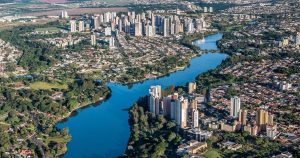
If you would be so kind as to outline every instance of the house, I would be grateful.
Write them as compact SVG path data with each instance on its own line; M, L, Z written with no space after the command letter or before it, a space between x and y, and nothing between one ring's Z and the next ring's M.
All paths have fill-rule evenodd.
M200 142L195 140L191 140L185 143L180 145L178 148L176 153L181 156L185 155L186 154L195 154L205 149L206 147L207 149L207 143L205 142Z
M243 147L242 146L241 144L234 143L236 142L226 141L228 142L219 143L218 145L223 148L228 148L226 149L231 150L235 151Z

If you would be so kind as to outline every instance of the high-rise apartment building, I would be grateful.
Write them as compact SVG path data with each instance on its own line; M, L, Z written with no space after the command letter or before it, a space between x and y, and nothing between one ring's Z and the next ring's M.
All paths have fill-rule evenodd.
M145 33L147 37L152 37L153 35L153 29L151 25L147 24L145 27Z
M267 136L272 139L275 139L278 133L277 130L277 126L276 125L274 126L267 126L266 129Z
M170 117L172 120L176 120L177 112L177 105L178 97L178 93L174 93L171 97L171 102L170 113Z
M192 127L195 128L199 127L199 111L196 109L195 108L192 112Z
M242 125L246 125L247 123L247 110L246 109L242 109L241 111L240 109L239 116L239 122L243 123L242 124Z
M63 10L61 14L61 18L64 19L65 19L69 18L68 14L66 10Z
M163 35L164 37L168 37L169 35L169 19L168 18L164 18L163 21L163 28L162 32L163 30Z
M160 99L162 95L161 92L162 92L161 90L161 86L157 85L158 86L151 86L149 90L149 111L156 114L157 115L159 114L160 110Z
M155 22L156 19L154 14L152 12L151 16L151 20L152 32L154 36L156 33L156 20Z
M123 24L122 19L119 19L118 24L118 28L119 32L122 32L123 30Z
M96 40L96 36L97 35L93 34L91 36L91 45L95 46L97 44Z
M142 24L140 22L136 22L135 25L135 29L134 30L135 36L142 36Z
M236 96L232 98L231 99L230 114L231 117L237 118L239 116L240 108L240 103L241 105L240 100L240 98Z
M105 31L104 34L105 32L105 36L111 36L112 34L112 28L110 27L106 27L104 31Z
M70 20L70 28L71 26L70 31L72 32L76 32L77 31L77 27L76 20Z
M114 49L115 47L115 41L114 37L110 37L109 42L109 47L110 49Z
M100 26L100 24L99 17L95 16L97 17L93 17L93 22L92 20L93 24L94 29L98 29Z
M273 121L273 115L268 113L268 111L264 109L258 109L256 116L256 120L257 118L256 122L259 127L260 132L262 130L266 130L266 126L268 125L272 125L274 124Z
M196 82L189 82L188 85L188 92L189 94L193 93L196 89Z
M198 104L197 106L198 102L196 99L192 99L190 102L190 107L191 111L195 109L197 109L197 108Z
M300 46L300 32L297 32L296 37L296 46Z
M84 21L79 21L79 32L81 32L85 30Z
M188 112L187 114L188 104L188 100L183 98L182 96L181 98L179 98L177 106L177 121L178 125L182 128L186 128L187 126L187 116Z

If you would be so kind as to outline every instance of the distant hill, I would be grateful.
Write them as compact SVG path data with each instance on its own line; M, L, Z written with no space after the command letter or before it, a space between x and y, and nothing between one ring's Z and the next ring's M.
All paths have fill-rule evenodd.
M3 3L7 3L20 2L29 2L32 0L0 0L0 4Z
M40 0L38 1L49 3L65 3L68 1L66 0Z
M73 2L78 2L87 1L91 1L89 0L37 0L39 1L47 3L60 3Z
M14 2L14 0L0 0L0 3L10 3Z

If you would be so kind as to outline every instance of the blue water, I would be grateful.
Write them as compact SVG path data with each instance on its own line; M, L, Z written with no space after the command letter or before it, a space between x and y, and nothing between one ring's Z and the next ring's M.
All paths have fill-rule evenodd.
M108 85L112 91L111 97L106 101L97 106L91 106L87 108L77 110L77 114L74 116L69 118L64 122L58 124L57 127L60 128L68 127L70 135L72 136L72 141L67 144L68 150L65 156L67 158L102 158L121 156L125 151L130 134L130 128L128 122L129 114L124 109L130 108L133 103L140 97L147 95L149 87L152 85L160 85L164 88L171 85L179 86L180 85L184 85L188 82L193 81L197 75L217 67L227 56L221 53L208 53L192 59L189 67L181 71L174 72L167 76L157 79L152 79L139 83L134 84L130 87L118 84L110 83ZM217 34L206 37L204 43L198 42L194 42L195 45L199 46L203 49L217 49L216 41L222 38L222 34Z

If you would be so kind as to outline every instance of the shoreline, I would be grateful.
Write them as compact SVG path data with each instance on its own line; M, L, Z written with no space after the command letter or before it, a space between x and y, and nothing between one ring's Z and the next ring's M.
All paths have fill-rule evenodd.
M55 122L54 127L57 128L56 126L57 124L66 122L68 119L74 116L77 116L75 115L74 115L77 111L78 110L90 107L90 106L97 105L97 107L101 103L107 100L111 97L111 92L112 92L110 88L108 86L109 90L109 94L107 96L103 97L100 98L100 100L93 103L94 102L84 103L80 104L77 108L75 108L69 112L68 113L68 114L59 119ZM67 145L71 140L72 142L72 137L68 132L67 136L71 139L67 142L66 141L65 148L65 152L64 150L63 154L59 155L57 155L61 158L68 152L68 148ZM63 130L61 129L60 129L58 130Z
M72 114L76 113L76 111L82 109L86 108L90 106L97 105L109 99L111 95L111 91L112 92L110 88L108 87L109 88L109 92L110 92L107 96L99 98L99 100L95 102L89 102L80 104L80 105L69 112L68 113L66 116L62 116L61 118L56 121L55 125L59 123L63 123L64 122L69 118L73 116Z
M168 73L156 76L157 77L149 78L144 78L138 81L131 82L127 82L123 83L116 81L109 81L109 83L118 84L120 84L124 86L128 86L139 83L142 83L147 80L155 79L155 80L169 75L170 74L179 71L181 71L189 67L190 66L190 62L193 58L198 57L204 54L211 53L221 53L223 52L220 48L211 50L201 49L199 45L199 52L197 53L193 53L193 54L188 60L188 64L182 67L177 67L174 69L169 71ZM203 39L208 36L209 36L221 33L222 34L224 33L220 31L217 32L208 32L203 34ZM195 38L191 40L192 42L190 44L194 45L194 42L202 39ZM217 43L219 41L216 41L216 45ZM196 50L195 52L197 52Z
M131 145L130 146L130 142L132 142L132 137L133 133L132 130L134 123L133 125L130 121L130 118L134 116L130 113L130 110L132 110L133 106L128 110L129 117L129 121L128 119L129 123L128 121L130 128L130 134L125 151L122 155L119 156L121 157L125 156L123 157L129 156L127 155L128 153L128 149ZM195 57L200 56L206 53L222 53L223 51L218 47L217 42L219 41L216 41L216 44L218 48L218 50L214 50L213 52L210 52L210 50L207 50L207 51L203 53L201 52L201 54L193 56L190 60ZM220 69L224 64L228 60L224 60L214 69L213 70L213 71L216 70ZM204 36L205 37L219 33L223 33L221 32L218 32ZM197 77L203 74L208 73L206 72L202 73L201 73L196 76L195 79L195 81ZM133 105L138 105L138 101L139 100L135 101ZM229 54L225 53L230 59L231 56ZM206 50L202 50L200 47L200 51L205 51ZM148 95L141 97L142 98L146 97ZM193 41L193 42L194 43L196 40Z
M176 67L175 69L171 70L166 74L164 74L154 78L144 78L141 80L134 82L128 83L112 82L110 81L105 84L108 85L108 83L117 84L119 84L125 86L125 85L128 86L139 83L143 83L143 82L148 80L155 79L155 80L169 75L178 71L182 71L190 66L190 63L193 58L198 57L199 57L204 54L208 53L221 53L222 51L218 49L218 50L209 50L201 50L200 46L199 45L200 51L199 53L195 53L191 56L189 58L187 64L188 62L188 64L182 67ZM94 103L82 103L81 105L74 109L57 121L56 120L55 126L55 128L57 124L65 122L69 118L73 116L73 114L75 114L77 110L87 108L94 105L98 106L103 102L109 100L110 96L111 98L112 90L108 87L110 92L106 97L102 98L98 101ZM215 32L204 36L205 37L216 34L221 33L219 32ZM68 147L66 151L63 155L62 153L62 156L66 154L68 151ZM201 40L199 39L195 39L197 40L193 40L192 43L198 40ZM66 145L73 139L71 138L70 140ZM70 136L69 133L68 135ZM129 140L128 141L129 143Z
M76 108L71 111L65 116L64 116L55 123L61 123L63 122L70 117L72 117L72 114L76 112L78 110L86 108L90 106L96 105L97 106L101 103L109 99L111 95L111 89L108 87L110 90L110 92L108 96L103 98L100 98L99 101L93 102L83 103ZM182 71L190 66L190 63L188 65L181 67L177 67L176 69L172 70L166 74L160 75L156 77L152 78L145 78L139 81L124 83L119 82L115 82L111 81L107 83L118 84L125 86L128 86L139 83L142 83L148 80L154 79L156 80L169 75L172 73L179 72L177 71ZM207 52L193 55L189 60L190 61L194 58L197 57L199 57L204 54L209 53L221 53L221 51L219 52L209 52L209 51Z
M134 84L141 83L145 82L145 81L153 79L156 80L169 75L172 73L179 72L177 71L182 71L190 66L190 62L193 58L202 56L203 54L212 53L222 53L222 51L220 50L207 50L207 51L192 55L188 61L189 61L187 65L181 67L177 67L174 69L169 71L168 73L156 76L156 77L149 78L145 78L141 80L132 82L121 83L121 82L114 81L110 81L107 83L118 84L125 86L129 86Z

